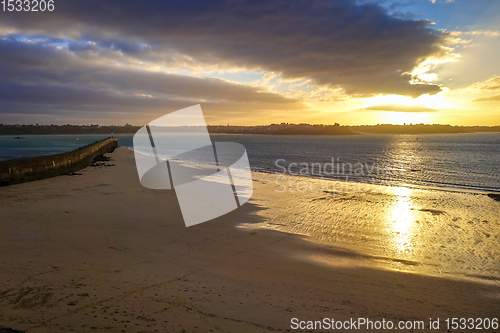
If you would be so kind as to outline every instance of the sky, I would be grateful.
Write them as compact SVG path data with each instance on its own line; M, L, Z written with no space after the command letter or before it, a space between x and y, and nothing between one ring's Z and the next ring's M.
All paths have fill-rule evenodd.
M174 1L84 0L56 1L54 12L0 11L0 124L59 124L142 125L170 112L201 103L208 125L260 125L285 122L297 123L358 125L418 123L464 125L500 125L500 2L496 0L467 1L463 0L278 0L220 0Z

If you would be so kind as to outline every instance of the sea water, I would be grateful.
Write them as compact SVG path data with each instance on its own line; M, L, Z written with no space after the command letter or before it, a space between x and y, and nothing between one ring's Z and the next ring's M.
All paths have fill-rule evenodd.
M500 133L471 133L462 134L389 135L321 136L235 135L217 134L211 135L212 141L221 141L238 142L244 145L247 151L252 170L264 172L337 179L350 181L417 188L438 188L447 190L485 193L500 192ZM70 151L105 138L110 135L20 135L21 139L17 139L13 136L0 136L0 161L15 158L54 154ZM116 136L120 146L133 147L133 134L121 134ZM355 172L361 164L363 167L362 172ZM332 163L335 167L333 174L331 168ZM310 170L304 169L306 164Z
M71 151L90 144L107 138L110 135L21 135L17 136L9 135L0 135L0 161L13 159L39 156L57 154Z

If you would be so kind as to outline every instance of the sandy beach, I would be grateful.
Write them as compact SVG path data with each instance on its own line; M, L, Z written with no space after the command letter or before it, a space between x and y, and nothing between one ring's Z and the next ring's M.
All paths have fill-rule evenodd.
M254 174L254 197L239 209L209 222L185 228L174 191L149 190L142 187L137 176L133 153L123 146L110 155L114 167L89 167L74 176L64 176L0 188L0 326L31 332L249 332L292 331L291 318L308 321L329 318L348 320L362 317L374 320L416 320L425 322L427 332L429 320L440 318L440 328L431 331L453 332L462 330L447 330L445 318L498 318L500 311L500 283L494 279L483 282L447 276L434 276L418 270L412 271L376 264L373 258L355 250L356 244L341 248L329 244L316 230L311 237L302 229L289 227L295 218L297 223L306 219L302 214L290 215L272 205L277 193L269 175ZM498 231L498 203L485 196L470 196L455 193L446 195L460 203L467 202L473 207L480 202L485 211L476 214L488 216L490 223L487 227ZM444 218L441 213L422 209L414 212L429 219ZM355 211L365 203L351 200L347 209ZM498 241L498 235L488 231L488 241ZM493 266L499 261L492 252ZM270 222L283 228L269 228Z

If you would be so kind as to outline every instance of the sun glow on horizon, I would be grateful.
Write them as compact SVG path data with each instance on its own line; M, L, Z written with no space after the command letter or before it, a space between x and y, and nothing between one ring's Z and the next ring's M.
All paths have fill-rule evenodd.
M398 125L405 124L415 124L426 123L424 124L434 123L434 116L432 113L422 112L380 112L380 123L400 124Z
M416 98L400 95L381 95L367 98L363 100L363 109L369 109L379 111L374 114L377 123L406 124L428 123L426 124L438 123L442 115L442 112L455 107L454 103L450 101L447 97L443 95L446 91L433 95L422 95Z
M366 98L364 101L365 105L364 107L370 107L378 105L393 105L416 106L421 106L437 110L438 111L442 109L448 109L454 107L453 103L448 100L442 93L438 93L440 94L432 95L425 94L415 98L413 98L401 95L381 95L373 97Z

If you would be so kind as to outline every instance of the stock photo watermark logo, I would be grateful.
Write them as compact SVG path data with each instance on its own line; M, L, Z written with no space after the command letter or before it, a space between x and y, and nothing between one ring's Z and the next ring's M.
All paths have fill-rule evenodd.
M248 158L245 148L241 144L230 142L218 142L212 143L200 105L196 105L173 112L154 120L136 132L133 138L133 143L136 165L141 185L150 189L175 190L186 227L198 224L219 217L236 209L250 199L253 193L252 181Z
M297 193L327 193L334 195L338 193L361 192L361 193L369 191L373 186L380 185L391 185L391 177L396 177L406 170L403 165L399 163L395 163L381 162L379 158L368 162L347 163L341 162L339 158L332 157L330 162L325 163L295 162L288 162L284 159L276 159L275 165L279 171L276 171L275 183L279 187L274 191L280 193L286 192Z

